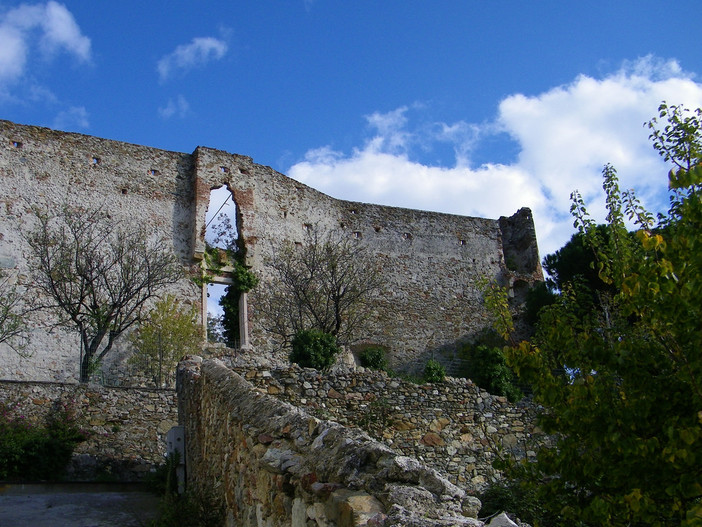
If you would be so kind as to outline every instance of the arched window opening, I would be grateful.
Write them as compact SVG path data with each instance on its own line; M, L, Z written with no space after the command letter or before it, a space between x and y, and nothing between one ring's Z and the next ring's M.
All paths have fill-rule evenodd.
M242 255L242 248L237 227L237 209L232 192L225 186L211 190L210 201L206 215L206 230L205 235L206 251L203 263L208 280L204 287L206 312L203 317L207 322L207 340L213 343L223 343L230 348L238 348L247 343L245 318L246 302L245 294L238 289L233 279L235 266Z

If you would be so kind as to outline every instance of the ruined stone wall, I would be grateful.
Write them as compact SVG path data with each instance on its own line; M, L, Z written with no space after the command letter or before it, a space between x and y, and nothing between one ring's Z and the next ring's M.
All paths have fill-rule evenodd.
M386 373L369 370L355 371L343 370L323 373L294 365L287 368L270 370L237 366L234 360L233 369L265 392L303 409L313 415L338 422L346 426L357 426L403 455L414 457L446 475L451 482L471 492L478 492L501 477L491 466L499 449L516 457L535 456L539 443L546 439L536 424L536 407L526 400L514 405L503 397L490 395L467 379L448 378L442 383L418 385L400 378L389 378Z
M192 191L192 156L77 134L68 134L38 127L17 125L0 120L0 268L23 288L31 284L32 280L28 259L28 248L22 236L35 227L35 217L31 210L37 208L51 215L66 205L105 210L115 222L145 227L156 236L172 239L173 249L186 270L192 264L194 211ZM28 319L31 341L23 357L14 352L6 345L0 343L0 378L63 381L78 378L79 341L76 332L55 327L56 317L48 311L31 313ZM200 292L186 275L168 291L188 302L200 302ZM123 360L126 350L123 342L118 342L106 365Z
M510 218L495 220L460 216L336 200L270 169L253 163L250 158L199 147L196 153L198 220L205 217L207 190L227 184L232 192L238 208L238 229L246 250L246 262L261 276L261 284L248 295L250 338L255 350L271 357L274 363L283 364L287 361L278 341L265 331L265 316L258 307L264 303L269 287L275 287L269 263L284 242L304 243L310 226L324 231L337 230L369 250L369 264L380 269L385 287L374 300L372 322L362 342L385 345L392 368L419 370L432 357L450 363L460 342L469 339L488 324L489 316L483 306L478 281L484 277L510 286L513 294L543 279L530 210L524 208ZM509 255L509 266L505 258L506 250ZM204 232L204 222L198 232Z
M193 154L185 154L0 121L0 268L25 288L32 280L22 233L33 227L31 208L55 209L65 204L104 208L117 221L136 222L170 238L185 269L194 272L204 251L205 215L212 189L227 185L237 205L237 225L247 262L261 278L261 284L248 295L248 324L252 349L273 364L287 364L286 354L266 328L265 317L260 308L273 286L270 260L285 242L304 242L306 229L338 230L369 249L369 265L379 266L385 286L374 300L372 322L361 341L386 346L392 368L418 370L432 356L449 364L459 342L468 339L489 323L476 282L484 276L510 286L516 298L536 280L542 279L531 215L525 208L510 218L490 220L335 200L246 157L199 146ZM43 311L33 313L29 318L32 340L27 357L20 357L4 344L0 344L0 378L56 380L77 379L79 347L76 333L54 327L56 316ZM128 350L123 338L103 368L105 379L120 378L114 371L123 369ZM187 276L169 291L187 302L201 302L202 293Z
M94 385L39 382L22 382L0 381L0 401L9 416L41 424L57 405L65 406L75 415L76 423L88 433L87 440L76 447L68 475L68 480L87 481L137 481L163 462L166 452L166 434L177 422L177 407L175 390L168 390L108 388Z
M254 389L248 382L216 360L203 361L198 357L180 364L178 375L179 417L185 430L186 470L189 489L205 493L212 493L227 506L227 526L349 527L359 525L412 525L416 527L446 525L484 525L475 518L480 506L479 501L451 483L434 470L411 458L399 455L383 444L374 441L361 431L318 419L301 410Z

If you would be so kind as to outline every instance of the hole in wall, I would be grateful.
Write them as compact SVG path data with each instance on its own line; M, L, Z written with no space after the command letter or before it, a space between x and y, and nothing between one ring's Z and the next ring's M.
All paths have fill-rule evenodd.
M353 231L353 236L355 239L359 239L362 238L362 233L359 231L355 231L354 233Z
M148 172L149 175L155 176L159 175L159 171L155 169L149 169Z
M101 163L101 159L98 157L94 157L96 156L92 157L92 161L91 161L93 165L99 165Z
M237 220L237 208L232 192L224 186L210 191L210 200L206 216L206 225L205 240L208 247L220 249L225 260L228 256L224 255L225 251L234 256L241 250ZM213 283L207 284L207 308L208 338L216 342L224 342L230 347L238 347L240 333L238 311L238 297L233 301L226 301L229 307L225 310L221 305L222 299L228 295L230 278L226 276L217 276L213 274Z
M23 147L23 143L18 141L12 141L12 146L15 148L20 149Z
M128 189L126 188L122 188L121 191L122 194L125 195L128 193Z

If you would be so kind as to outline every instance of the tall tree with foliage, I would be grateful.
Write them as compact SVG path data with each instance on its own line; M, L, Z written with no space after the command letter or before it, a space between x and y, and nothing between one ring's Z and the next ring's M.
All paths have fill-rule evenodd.
M184 355L197 353L201 349L202 341L202 330L198 322L200 315L196 306L187 307L182 305L174 296L168 295L155 303L147 318L129 338L136 350L129 361L153 380L156 387L172 383L177 364Z
M64 207L58 214L53 216L41 211L36 212L37 226L25 236L33 258L34 284L41 297L41 307L53 310L59 317L59 323L72 327L79 333L81 342L80 381L87 382L91 374L113 347L115 340L125 331L141 320L146 302L168 285L176 282L184 275L166 239L156 239L139 225L116 222L100 210L86 210Z
M510 472L537 493L559 525L702 525L702 315L702 145L701 112L661 104L658 119L649 122L654 147L676 167L669 173L670 209L656 219L643 209L632 191L620 193L615 168L608 166L603 171L608 213L605 237L594 225L579 194L574 192L572 210L577 228L595 255L595 268L600 279L613 287L614 293L600 291L595 294L582 283L565 286L556 303L542 311L535 339L505 349L510 366L533 388L535 400L546 408L540 420L545 431L556 435L556 445L539 451L537 463L512 463ZM510 331L502 310L498 320L505 335ZM626 231L626 218L636 226L635 237Z

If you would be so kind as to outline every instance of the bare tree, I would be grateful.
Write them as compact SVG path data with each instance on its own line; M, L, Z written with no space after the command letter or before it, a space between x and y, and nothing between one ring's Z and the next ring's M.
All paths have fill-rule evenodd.
M72 326L79 332L81 340L80 381L87 382L92 371L112 348L117 337L141 319L145 303L167 285L174 283L184 275L167 241L160 239L153 239L145 229L135 224L124 225L113 220L100 210L81 210L65 208L55 217L36 211L38 227L26 235L34 261L35 287L43 293L47 303L40 307L49 308L59 314L60 323Z
M291 243L286 245L276 253L269 263L274 272L274 281L269 289L268 299L264 303L263 308L269 331L281 337L287 344L295 333L304 329L317 329L333 335L340 344L348 344L358 339L372 313L369 302L380 289L382 283L378 268L369 256L367 248L339 231L324 232L317 228L310 228L304 244L298 246Z

